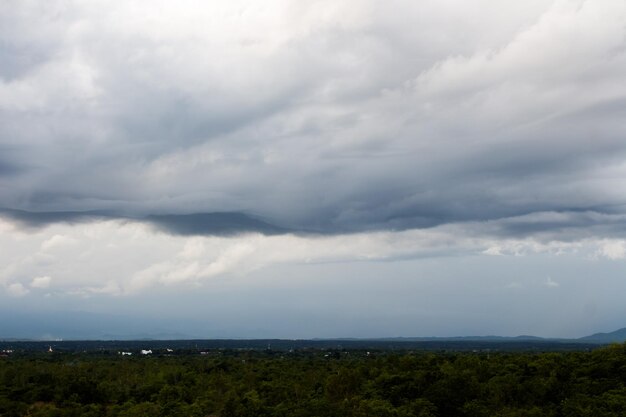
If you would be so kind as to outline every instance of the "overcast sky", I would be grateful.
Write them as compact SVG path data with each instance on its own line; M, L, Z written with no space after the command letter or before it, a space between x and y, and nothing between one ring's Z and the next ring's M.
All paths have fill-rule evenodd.
M619 297L626 289L626 3L622 0L489 0L203 1L5 0L0 2L0 304L31 317L62 311L117 315L134 320L156 320L153 330L205 337L439 336L477 334L577 336L626 326L626 306ZM33 326L32 337L69 336L70 330ZM0 322L0 338L13 331Z

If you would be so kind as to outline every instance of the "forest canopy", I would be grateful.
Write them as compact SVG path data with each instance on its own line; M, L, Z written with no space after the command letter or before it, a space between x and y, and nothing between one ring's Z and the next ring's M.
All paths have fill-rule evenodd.
M329 350L291 351L250 351L216 350L200 354L121 356L116 352L92 354L85 353L15 354L0 359L0 416L221 416L282 416L426 417L439 416L626 416L626 345L614 345L588 352L509 353L463 352L377 352Z

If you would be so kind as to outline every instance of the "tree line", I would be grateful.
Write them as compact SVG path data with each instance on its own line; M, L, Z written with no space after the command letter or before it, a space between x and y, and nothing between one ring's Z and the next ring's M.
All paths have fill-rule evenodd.
M278 352L264 351L215 351L205 355L118 356L102 352L98 354L16 354L0 359L0 417L35 416L96 416L289 417L379 417L490 416L517 417L626 416L626 343L584 352L527 353L412 352L312 351Z

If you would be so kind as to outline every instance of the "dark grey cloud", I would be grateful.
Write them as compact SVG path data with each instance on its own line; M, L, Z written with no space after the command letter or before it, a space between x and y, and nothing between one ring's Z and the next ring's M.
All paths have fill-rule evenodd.
M545 242L556 241L569 242L595 238L604 238L623 239L626 234L626 216L622 214L611 214L612 209L606 207L604 211L582 210L578 211L567 211L537 212L510 218L492 219L486 222L479 223L480 227L476 227L475 234L480 232L500 238L525 238L532 237L539 242Z
M69 223L69 224L90 222L96 220L114 217L111 213L96 211L68 211L46 212L33 212L20 210L0 208L0 215L10 219L24 227L29 228L40 228L55 223Z
M21 169L14 164L13 163L0 160L0 177L10 177L18 174L21 170Z
M197 214L179 215L151 215L146 217L145 220L163 230L174 234L185 235L231 235L239 233L254 232L261 233L267 235L274 235L289 232L288 229L281 228L252 217L239 213L195 213Z
M241 213L198 213L178 215L164 214L141 217L132 217L120 215L112 212L100 211L73 211L37 212L9 209L0 209L0 216L7 218L27 229L39 229L57 223L76 224L107 220L124 220L147 223L154 226L157 230L176 235L184 235L191 236L196 235L231 236L243 233L259 233L265 235L273 235L298 232L302 231L291 230L274 225L257 218Z
M535 1L516 6L479 2L491 12L467 20L468 4L453 1L427 5L399 0L382 9L373 2L348 2L323 8L303 5L269 6L275 13L266 14L247 3L195 6L190 2L146 9L121 5L106 7L68 2L24 3L11 1L0 8L0 58L0 131L0 149L11 149L11 156L0 155L0 200L11 216L24 224L40 225L99 217L143 219L172 234L205 234L311 232L334 234L374 230L402 230L462 222L498 222L496 233L523 236L549 230L560 233L614 235L622 232L626 143L624 72L626 68L624 26L626 7L618 2ZM524 222L519 220L554 212L566 219Z

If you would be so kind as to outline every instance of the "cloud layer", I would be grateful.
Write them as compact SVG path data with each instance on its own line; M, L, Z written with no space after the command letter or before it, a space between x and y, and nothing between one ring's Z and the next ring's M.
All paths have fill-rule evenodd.
M400 232L374 232L332 236L302 236L291 234L268 236L257 233L225 237L209 236L171 236L141 222L108 220L75 225L58 224L36 231L24 231L10 222L0 220L0 246L4 247L0 259L0 282L10 296L21 297L32 291L42 295L64 295L91 296L100 294L115 295L132 295L157 287L180 287L191 288L210 284L225 277L245 276L254 271L278 265L347 264L358 262L394 262L411 259L466 257L547 255L552 256L573 255L591 261L598 259L619 260L626 258L626 241L622 239L587 239L571 241L531 238L509 238L480 232L485 228L480 224L472 223L455 224L425 229ZM554 286L549 278L547 286Z
M112 4L96 1L7 1L0 8L0 200L5 208L41 212L102 211L130 217L198 213L245 213L278 228L328 233L410 229L462 221L483 221L545 213L567 213L575 220L581 211L607 216L624 214L625 140L626 5L621 1L532 1L519 5L496 1L390 2L297 2L276 0L259 4L247 2L137 1Z
M173 236L145 223L127 220L108 220L74 224L56 223L44 228L26 229L10 221L0 219L0 300L7 313L0 322L0 329L5 336L38 337L77 337L77 329L89 322L90 335L119 334L134 320L150 322L155 334L173 334L177 332L200 337L361 337L405 335L528 334L570 337L623 326L623 267L626 260L626 241L622 238L563 240L502 236L485 230L484 223L463 222L416 230L364 232L345 235L243 234L232 236ZM114 323L88 317L92 314L116 314ZM490 222L494 231L511 220ZM19 316L23 313L37 320L37 326ZM23 330L10 320L16 313Z
M316 0L214 1L5 0L0 2L0 298L5 309L80 309L189 324L187 333L229 337L431 335L479 333L581 335L623 326L623 263L626 257L626 4L623 0L433 1Z

